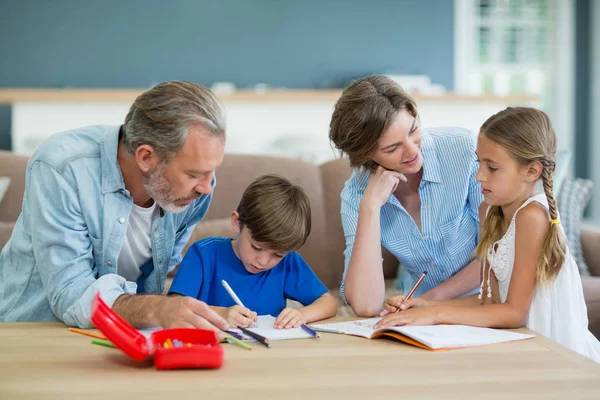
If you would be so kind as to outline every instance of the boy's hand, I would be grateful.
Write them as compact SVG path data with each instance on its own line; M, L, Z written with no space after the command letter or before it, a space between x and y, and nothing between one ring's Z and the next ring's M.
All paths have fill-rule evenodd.
M395 296L387 299L383 306L383 310L381 311L380 316L384 316L393 313L411 308L417 308L429 306L428 302L419 297L415 298L411 298L404 302L405 296Z
M257 321L257 313L250 310L244 307L237 305L228 308L227 315L226 319L229 324L234 327L238 327L240 326L246 328L253 324Z
M296 328L305 323L306 323L306 320L302 314L299 309L287 307L279 314L274 323L274 329L285 329Z

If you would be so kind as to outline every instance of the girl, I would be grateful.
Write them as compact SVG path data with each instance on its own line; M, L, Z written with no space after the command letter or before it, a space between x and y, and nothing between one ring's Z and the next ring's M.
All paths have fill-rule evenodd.
M487 215L482 215L481 239L474 253L482 260L481 283L479 293L462 299L446 301L429 301L418 298L406 300L401 296L388 299L381 314L386 315L376 327L398 325L458 324L502 328L516 328L525 326L570 348L600 363L600 342L588 331L588 320L578 268L568 249L558 215L554 197L552 175L555 165L555 134L548 116L541 111L531 108L507 108L487 120L481 128L477 145L477 154L480 164L477 175L487 207ZM536 181L542 180L544 193L536 193Z

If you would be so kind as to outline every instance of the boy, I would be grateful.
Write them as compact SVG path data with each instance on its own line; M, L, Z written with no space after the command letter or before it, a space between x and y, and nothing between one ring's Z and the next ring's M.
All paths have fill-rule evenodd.
M280 329L298 327L302 324L331 317L336 314L336 302L296 250L304 244L311 230L311 215L310 202L302 189L282 177L274 175L265 175L254 181L244 192L237 209L231 215L232 227L237 235L236 239L217 237L206 238L195 243L188 250L175 277L169 293L193 297L204 301L228 321L230 325L248 327L256 321L258 315L277 315L274 327ZM222 285L221 280L226 280L247 308L237 305ZM304 306L298 309L286 307L286 299L296 300Z

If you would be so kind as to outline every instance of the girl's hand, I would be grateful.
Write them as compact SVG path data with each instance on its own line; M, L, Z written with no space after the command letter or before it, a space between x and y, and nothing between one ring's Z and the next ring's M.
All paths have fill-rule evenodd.
M419 308L410 309L397 313L390 314L381 319L378 323L374 325L374 329L395 326L420 325L437 325L437 307L423 307Z
M376 170L371 172L365 193L363 198L375 205L380 207L384 205L389 197L396 189L400 181L406 182L407 178L399 172L388 170L380 166L378 166Z
M395 296L387 299L383 306L383 309L379 315L383 316L400 311L406 310L410 308L415 308L426 307L430 305L427 301L419 297L415 298L411 298L405 302L405 296Z
M253 324L257 321L257 313L250 310L244 307L237 305L228 308L227 315L227 321L231 326L236 327L240 326L246 328Z
M303 316L299 309L287 307L279 314L274 323L274 329L283 329L296 328L303 324L307 322Z

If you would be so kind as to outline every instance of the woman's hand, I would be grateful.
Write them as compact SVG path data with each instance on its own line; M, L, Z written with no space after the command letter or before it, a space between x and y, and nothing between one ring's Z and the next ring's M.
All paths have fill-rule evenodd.
M405 301L405 296L395 296L387 299L383 306L383 309L379 315L383 316L400 311L406 310L410 308L415 308L426 307L430 305L427 301L419 297L410 299Z
M376 170L371 173L363 199L365 199L373 205L380 207L383 206L389 197L396 189L401 180L406 182L407 178L401 173L394 171L388 170L380 166L378 166Z

